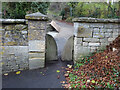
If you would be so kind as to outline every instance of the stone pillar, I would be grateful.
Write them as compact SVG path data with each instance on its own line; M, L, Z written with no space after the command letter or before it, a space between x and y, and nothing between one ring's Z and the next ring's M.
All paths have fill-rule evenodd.
M45 41L46 29L47 19L48 19L46 15L40 14L42 13L36 12L38 13L29 14L24 17L27 19L28 19L28 40L29 46L28 44L29 48L29 69L33 69L42 68L45 66Z

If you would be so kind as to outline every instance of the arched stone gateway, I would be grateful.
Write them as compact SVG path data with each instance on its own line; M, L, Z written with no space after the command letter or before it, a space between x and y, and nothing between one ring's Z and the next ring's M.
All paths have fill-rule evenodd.
M62 61L69 61L73 60L73 48L74 42L73 38L75 37L71 36L66 43L62 52L61 57Z
M57 47L55 40L52 35L48 34L46 34L46 61L58 60L58 56Z

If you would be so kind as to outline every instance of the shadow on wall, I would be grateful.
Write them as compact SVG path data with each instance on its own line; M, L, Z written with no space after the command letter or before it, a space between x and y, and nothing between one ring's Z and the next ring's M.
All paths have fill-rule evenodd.
M46 58L45 56L46 61L58 60L58 58L57 45L55 39L53 38L54 37L48 34L46 34Z
M61 55L62 62L63 61L69 61L73 60L73 52L74 40L74 36L71 36L66 43Z

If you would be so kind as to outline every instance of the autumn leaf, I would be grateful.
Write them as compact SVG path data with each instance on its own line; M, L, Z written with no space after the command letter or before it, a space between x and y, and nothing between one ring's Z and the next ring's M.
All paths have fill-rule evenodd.
M8 76L8 73L3 74L6 76Z
M90 81L93 83L95 83L95 80Z
M21 72L22 71L17 71L16 74L20 74Z
M57 73L61 72L59 71L61 70L56 70Z

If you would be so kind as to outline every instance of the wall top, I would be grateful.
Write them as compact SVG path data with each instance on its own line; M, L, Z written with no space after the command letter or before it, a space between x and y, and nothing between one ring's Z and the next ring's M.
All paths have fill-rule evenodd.
M47 20L49 18L47 16L39 12L36 13L30 14L29 14L25 16L26 19L35 20Z
M16 23L21 24L25 24L26 22L26 20L24 19L0 19L0 23L5 24L12 24Z
M87 22L100 23L120 23L120 19L105 19L95 18L85 17L81 17L79 18L75 18L71 21L76 22Z

